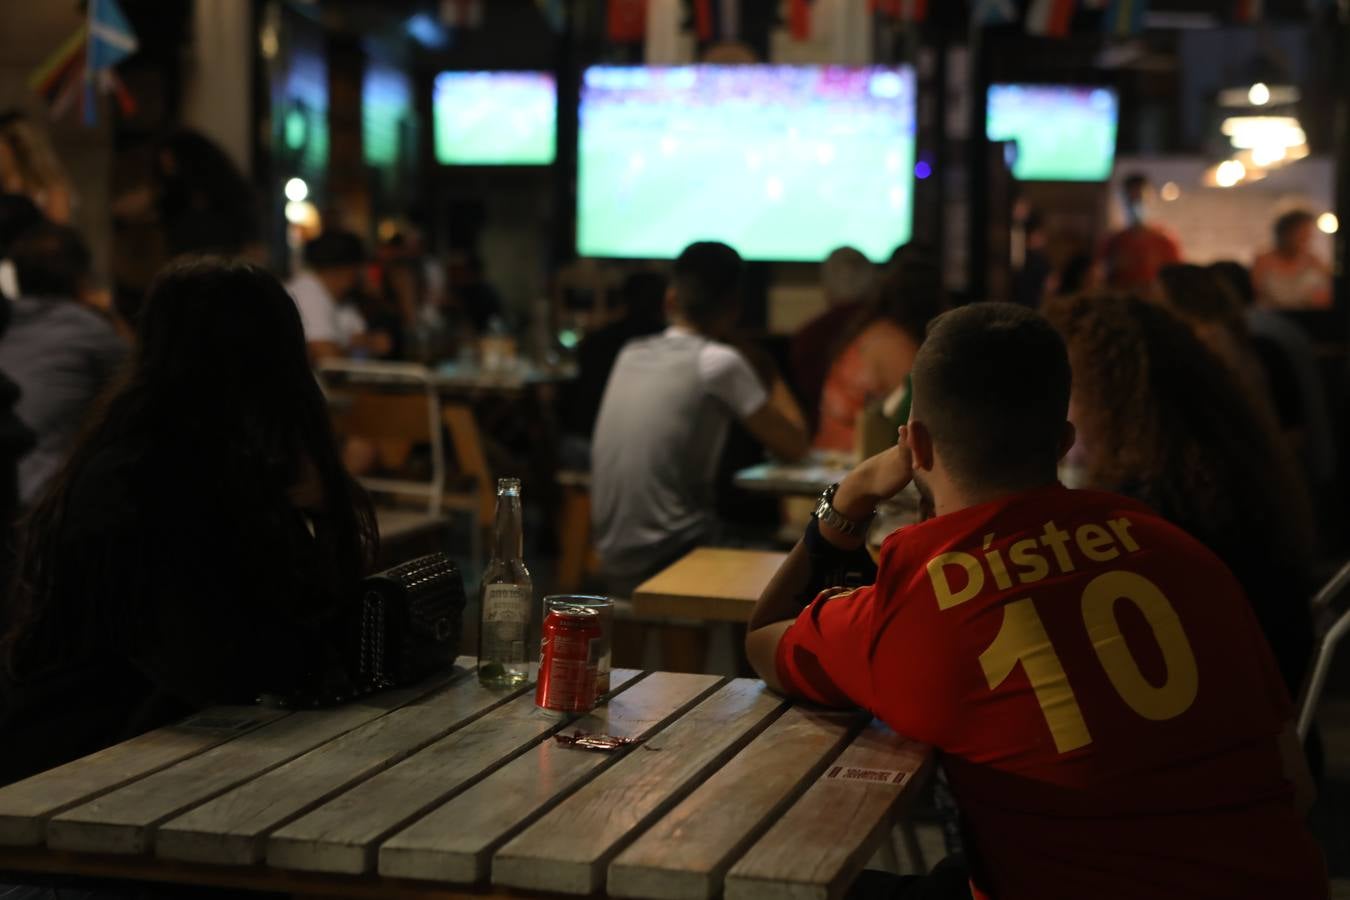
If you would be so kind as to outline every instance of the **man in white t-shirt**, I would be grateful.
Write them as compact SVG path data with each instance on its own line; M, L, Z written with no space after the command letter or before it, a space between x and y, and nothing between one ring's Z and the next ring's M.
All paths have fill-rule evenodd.
M792 461L804 456L810 443L798 408L780 379L767 390L745 357L725 341L738 320L742 260L725 244L707 242L690 245L676 261L666 300L668 327L662 334L631 341L620 354L608 381L594 432L592 454L592 494L594 535L611 592L621 595L695 546L717 539L718 530L713 491L719 460L732 421L737 420L774 455Z
M364 317L347 296L360 284L361 268L366 258L363 242L356 234L340 230L330 230L308 242L304 249L305 267L285 285L299 309L312 362L358 355L381 356L388 352L390 344L387 334L369 332Z

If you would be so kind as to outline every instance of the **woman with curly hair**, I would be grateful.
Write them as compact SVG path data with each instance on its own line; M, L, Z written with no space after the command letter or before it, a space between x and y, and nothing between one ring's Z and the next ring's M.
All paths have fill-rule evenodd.
M1089 486L1139 498L1206 544L1228 565L1245 589L1291 694L1298 692L1312 649L1310 564L1315 552L1309 500L1271 415L1256 404L1225 365L1193 333L1189 327L1165 309L1132 296L1110 294L1055 298L1043 311L1067 342L1073 375L1070 417L1079 432L1075 453L1085 467Z

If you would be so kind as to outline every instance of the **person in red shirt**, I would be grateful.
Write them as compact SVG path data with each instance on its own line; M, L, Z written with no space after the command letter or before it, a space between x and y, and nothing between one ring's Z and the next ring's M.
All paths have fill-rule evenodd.
M1104 241L1100 262L1106 284L1113 288L1125 290L1151 290L1162 268L1181 262L1181 252L1177 240L1165 230L1147 222L1145 216L1146 199L1149 189L1147 177L1135 172L1124 179L1123 186L1127 226Z
M1290 700L1251 610L1231 572L1201 544L1138 502L1107 493L1068 490L1057 482L1057 462L1074 441L1067 415L1071 375L1063 342L1043 318L1021 306L981 302L937 318L914 363L912 413L896 447L865 461L823 497L815 518L762 597L751 618L746 650L759 675L780 692L830 706L866 708L899 733L937 747L961 812L973 896L1001 900L1119 900L1193 898L1321 900L1328 892L1324 862L1302 818L1311 802L1311 781L1294 733ZM823 571L850 567L875 506L914 479L934 518L891 534L882 546L876 583L850 591L825 590L802 609L801 602Z

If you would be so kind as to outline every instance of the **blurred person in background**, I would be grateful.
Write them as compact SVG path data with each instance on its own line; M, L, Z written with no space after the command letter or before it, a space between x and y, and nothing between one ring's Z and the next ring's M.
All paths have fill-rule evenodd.
M359 598L359 581L370 569L376 541L370 501L343 470L324 398L309 368L299 315L278 280L261 269L239 262L187 259L161 273L147 297L132 365L28 520L0 645L0 785L180 719L197 709L223 703L253 704L261 694L342 686L338 644L347 620L340 612Z
M1265 366L1276 410L1287 439L1300 456L1311 487L1316 491L1330 484L1335 474L1336 458L1334 434L1323 379L1317 367L1317 356L1312 343L1302 328L1277 311L1256 306L1254 285L1249 270L1233 260L1211 264L1209 269L1238 301L1244 311L1255 348Z
M1329 308L1332 302L1331 272L1328 266L1310 250L1315 230L1315 217L1307 211L1295 210L1280 216L1273 225L1274 248L1256 257L1252 272L1258 306L1275 309Z
M1259 412L1223 362L1204 345L1186 324L1166 309L1128 295L1104 294L1052 299L1044 311L1067 344L1073 376L1070 418L1078 433L1074 451L1086 468L1087 487L1117 492L1138 499L1201 541L1223 560L1244 588L1291 696L1297 695L1312 651L1313 631L1308 602L1313 589L1310 567L1317 551L1309 500L1290 455L1270 419Z
M1090 253L1081 252L1074 254L1057 270L1051 274L1046 286L1046 297L1072 296L1089 289L1093 278L1094 263Z
M44 221L42 214L33 202L25 195L0 193L0 296L12 300L18 296L17 280L12 263L7 260L8 248L22 233Z
M858 417L870 400L883 400L904 386L929 322L943 310L946 303L940 271L935 263L916 254L899 261L886 274L883 281L832 350L826 349L823 354L831 359L820 397L820 417L813 445L820 450L854 453Z
M1148 206L1151 190L1147 177L1141 173L1133 173L1126 176L1122 184L1125 227L1108 238L1103 245L1100 256L1100 265L1105 283L1111 288L1127 290L1150 290L1163 267L1181 261L1181 251L1175 236L1148 221Z
M775 456L788 460L802 459L808 448L807 432L788 390L780 379L766 390L750 361L727 342L739 319L743 263L736 251L722 243L702 242L687 247L676 260L665 300L668 326L661 334L628 342L609 377L594 430L591 463L594 536L611 593L626 598L637 585L696 546L715 541L721 532L713 486L730 425L736 420Z
M664 307L668 278L656 272L634 272L625 278L621 291L623 310L622 318L587 333L576 348L577 378L565 387L565 411L564 428L569 438L566 464L578 468L589 468L589 445L609 378L621 351L630 341L659 333L666 327Z
M127 353L127 345L105 314L84 301L89 292L90 252L77 232L67 226L43 223L26 231L10 245L6 253L17 281L18 297L12 301L11 325L0 342L0 370L14 380L22 391L15 412L37 436L36 447L22 459L19 468L19 496L25 505L34 503L62 465L96 399L112 379Z
M1023 262L1012 278L1011 293L1013 302L1034 309L1039 306L1052 282L1054 271L1047 249L1049 238L1041 212L1033 209L1027 212L1021 224L1023 235Z
M481 257L473 250L464 250L450 253L447 267L448 293L451 306L469 325L475 334L482 336L494 331L503 331L508 329L507 314L499 293L485 278L485 270Z
M73 201L69 178L47 136L19 111L11 110L0 113L0 192L21 195L30 199L48 220L61 224L69 223L71 217Z
M792 338L789 352L794 386L810 425L814 429L818 425L820 396L830 367L829 351L838 345L844 334L861 313L877 282L878 268L859 251L851 247L840 247L832 252L821 266L821 285L827 306L826 310L802 326Z
M184 129L171 133L158 143L153 162L153 178L156 206L170 257L191 253L207 253L231 256L246 254L260 238L255 196L251 186L223 149L200 133Z
M1224 281L1208 268L1189 264L1165 266L1159 274L1162 301L1171 311L1191 328L1197 337L1230 371L1256 408L1265 416L1281 423L1294 419L1296 415L1288 408L1297 396L1289 387L1292 377L1279 358L1263 356L1253 339L1241 306Z
M356 301L363 277L362 269L367 259L364 243L354 233L335 229L326 231L306 244L303 251L304 268L285 284L299 310L311 359L316 364L328 359L386 355L392 347L392 340L386 332L370 331Z

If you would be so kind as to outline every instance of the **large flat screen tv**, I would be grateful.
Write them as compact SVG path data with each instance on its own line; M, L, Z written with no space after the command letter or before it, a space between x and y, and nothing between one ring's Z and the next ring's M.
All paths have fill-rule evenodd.
M506 71L490 72L448 71L437 75L434 83L433 106L435 156L438 162L445 165L534 166L553 164L556 155L557 95L555 77L547 72Z
M763 65L699 65L675 67L591 67L584 73L580 109L577 244L582 256L671 259L692 241L724 241L752 260L820 261L834 249L849 244L878 262L911 237L915 154L915 83L912 68Z
M1103 181L1110 178L1114 161L1118 120L1118 97L1113 89L1100 86L994 84L989 87L987 110L987 135L990 140L1015 142L1017 150L1013 170L1014 177L1024 181Z

